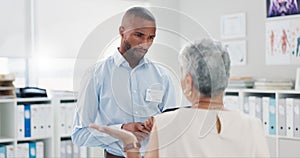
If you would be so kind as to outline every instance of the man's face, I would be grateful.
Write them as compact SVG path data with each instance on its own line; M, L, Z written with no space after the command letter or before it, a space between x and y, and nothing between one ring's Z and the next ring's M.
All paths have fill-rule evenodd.
M155 23L138 17L134 17L131 22L130 25L125 28L124 29L123 36L121 33L124 50L127 55L137 60L139 60L143 58L152 44L154 40L156 31Z

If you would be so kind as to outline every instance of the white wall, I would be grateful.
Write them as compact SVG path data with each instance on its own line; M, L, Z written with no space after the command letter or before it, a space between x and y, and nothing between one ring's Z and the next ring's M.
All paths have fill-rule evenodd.
M179 5L181 10L191 16L205 27L211 34L215 39L220 39L220 19L221 15L226 14L232 14L241 12L245 12L246 14L247 31L246 35L247 45L247 65L243 66L233 66L231 72L231 76L252 76L256 78L273 78L282 79L289 78L294 79L297 65L281 65L271 66L265 64L265 23L266 21L265 0L220 0L216 1L198 0L181 0ZM182 29L188 31L190 30L190 26L183 24Z
M26 41L28 29L28 23L27 25L28 16L26 13L28 9L28 7L25 2L27 0L1 0L0 3L0 18L1 22L0 27L0 56L12 57L16 58L17 57L22 57L26 56Z
M157 19L157 37L147 56L158 62L164 63L169 67L177 74L179 73L179 65L177 59L178 52L182 46L182 41L198 39L211 35L217 39L220 39L220 15L245 12L247 20L247 65L243 66L232 66L231 76L252 76L256 78L268 77L269 78L294 78L297 65L280 66L265 66L265 1L259 0L222 0L217 1L191 0L147 0L143 1L131 0L48 0L41 1L37 0L14 0L6 1L2 0L0 7L0 17L1 21L0 30L1 35L0 40L0 56L14 57L12 58L29 56L35 58L32 65L39 67L37 75L44 79L44 85L53 84L58 81L53 79L53 77L61 77L63 82L70 85L67 87L72 87L72 83L66 81L73 77L72 69L76 63L76 59L83 59L85 64L90 64L95 62L101 54L102 48L106 47L109 42L113 42L112 47L119 46L118 35L118 28L121 16L124 11L131 6L135 5L148 6L153 12ZM84 42L97 27L103 27L109 31L102 31L100 37L92 37L93 45L83 49ZM34 2L34 17L33 30L36 48L33 53L30 48L31 37L30 2ZM24 71L24 67L16 66L11 69L17 68L16 72L22 76L21 71ZM18 59L10 63L25 63ZM208 35L201 26L202 24L209 33ZM79 56L80 49L85 51ZM46 65L44 69L38 65Z

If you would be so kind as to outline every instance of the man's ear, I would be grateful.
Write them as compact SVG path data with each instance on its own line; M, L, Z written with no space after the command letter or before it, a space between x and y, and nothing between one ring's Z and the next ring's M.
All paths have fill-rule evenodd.
M119 29L119 33L122 38L124 35L125 28L122 26L120 26Z

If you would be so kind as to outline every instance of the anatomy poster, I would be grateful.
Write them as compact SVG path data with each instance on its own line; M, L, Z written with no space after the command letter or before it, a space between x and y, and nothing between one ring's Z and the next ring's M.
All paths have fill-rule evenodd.
M267 65L283 65L296 64L300 64L300 20L298 19L286 19L288 20L272 21L267 21L266 24L266 56L265 60Z

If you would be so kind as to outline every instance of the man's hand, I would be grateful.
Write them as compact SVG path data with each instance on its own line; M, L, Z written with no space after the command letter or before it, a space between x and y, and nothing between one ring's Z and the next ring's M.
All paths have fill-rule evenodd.
M148 133L151 132L145 128L144 123L140 122L135 122L137 123L131 122L130 123L124 124L123 123L122 129L123 129L127 131L132 132L137 138L139 142L143 140L148 137Z
M153 124L154 118L155 117L150 116L152 117L147 118L149 119L144 122L144 126L147 131L151 132Z

